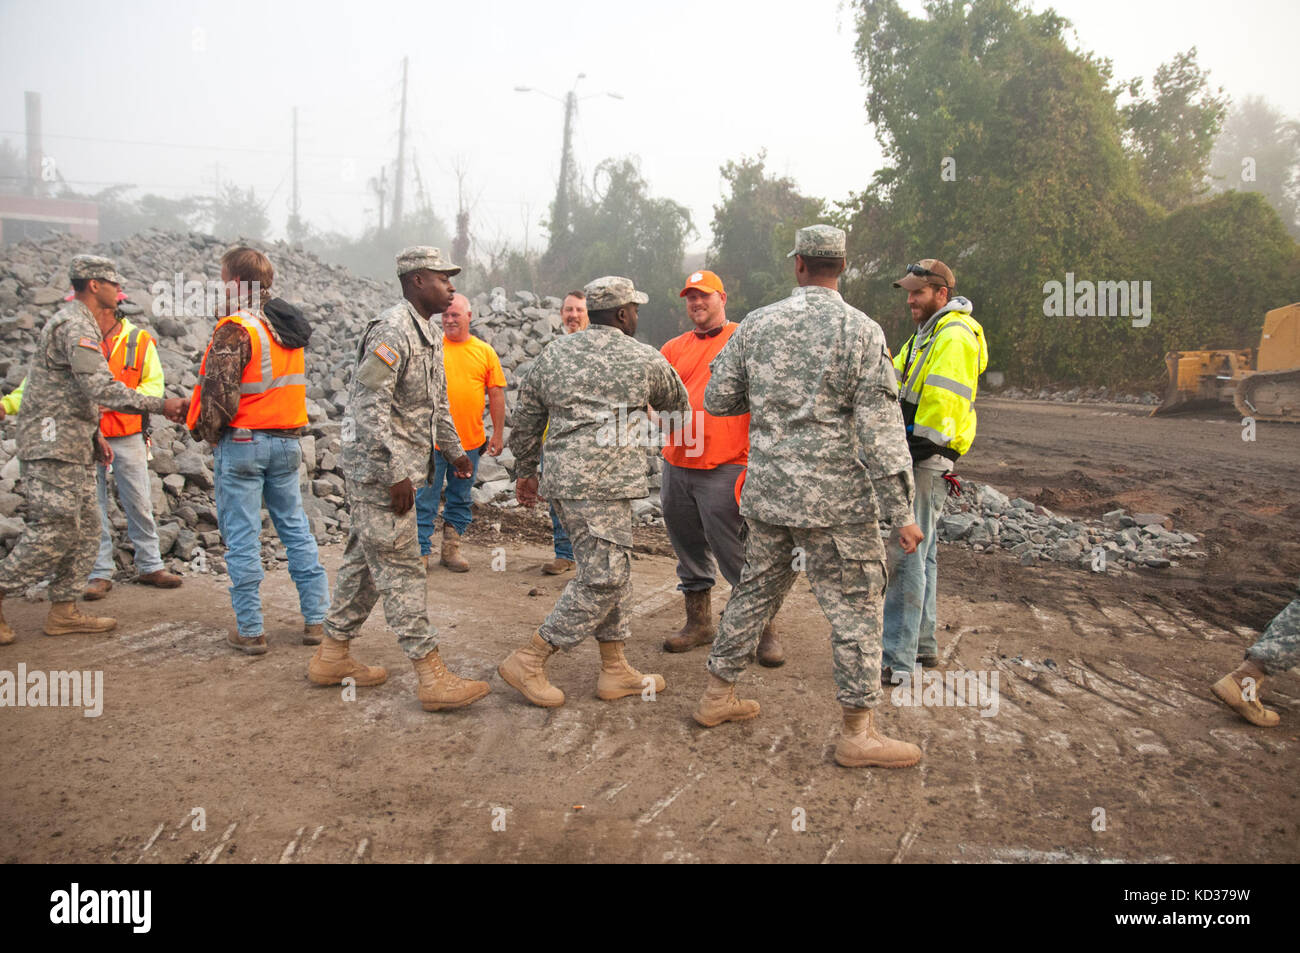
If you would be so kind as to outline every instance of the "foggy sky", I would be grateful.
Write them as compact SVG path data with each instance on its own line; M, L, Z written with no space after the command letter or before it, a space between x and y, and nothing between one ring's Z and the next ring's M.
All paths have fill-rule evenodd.
M601 158L638 154L653 193L689 206L697 231L688 248L706 248L713 205L721 199L720 164L767 148L769 170L794 177L805 193L839 200L867 186L882 157L865 114L865 95L852 54L852 12L835 0L611 3L586 0L338 3L128 0L107 4L76 0L0 0L0 136L24 152L23 91L42 93L44 146L75 189L91 192L120 181L169 197L212 192L218 177L268 197L274 237L282 236L290 193L291 107L298 106L302 216L314 227L355 233L376 220L376 200L366 182L396 155L401 58L409 55L408 169L414 159L436 212L451 226L457 202L456 167L464 168L476 238L544 244L542 225L558 174L563 110L560 102L512 88L529 85L561 97L585 71L574 141L579 168L588 179ZM1257 93L1292 117L1300 116L1300 86L1289 73L1289 45L1300 30L1300 5L1286 0L1226 3L1150 0L1064 0L1051 5L1074 23L1078 45L1113 60L1116 77L1151 76L1158 65L1195 44L1201 64L1235 101ZM407 175L406 210L416 204L416 178ZM923 5L904 3L917 16Z

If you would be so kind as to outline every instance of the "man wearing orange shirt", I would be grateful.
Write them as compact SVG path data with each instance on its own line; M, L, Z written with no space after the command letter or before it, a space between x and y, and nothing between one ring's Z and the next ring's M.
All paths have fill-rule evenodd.
M497 354L489 344L470 334L471 306L465 295L455 293L451 304L442 315L444 364L449 407L457 433L476 474L479 459L483 451L494 457L502 453L506 380ZM445 481L445 503L442 508L443 536L439 564L454 572L468 572L470 568L460 553L459 540L472 520L471 497L475 476L463 480L449 469L441 454L435 454L434 482L421 488L416 495L419 546L427 566L434 526ZM486 394L493 432L489 442L482 421Z
M736 487L744 473L748 455L749 416L716 417L703 411L703 395L710 378L710 364L739 326L725 318L726 293L722 281L710 270L691 273L681 294L695 328L667 342L661 350L687 387L692 409L690 418L672 429L663 451L661 502L666 529L679 561L677 571L685 600L687 624L664 642L665 651L680 652L712 642L716 632L712 617L711 590L715 583L715 564L733 588L739 583L745 557ZM776 638L773 621L763 632L757 655L762 665L774 667L785 663L782 648Z

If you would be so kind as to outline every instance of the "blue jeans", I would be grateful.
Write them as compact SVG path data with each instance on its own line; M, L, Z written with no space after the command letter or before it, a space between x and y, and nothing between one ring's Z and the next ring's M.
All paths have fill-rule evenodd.
M159 552L159 540L152 511L151 490L146 448L143 434L106 438L115 455L111 466L118 499L127 521L127 535L133 547L137 574L146 575L165 568ZM89 578L111 580L114 572L114 553L113 530L109 516L106 468L99 464L96 468L98 501L101 517L101 536L97 559Z
M417 489L416 496L417 532L421 555L428 555L432 552L430 541L438 514L443 486L446 485L445 503L442 508L444 521L454 527L458 534L463 534L472 521L471 496L482 447L466 451L473 468L473 475L468 479L459 478L440 452L435 452L435 468L433 482Z
M940 470L913 467L916 489L914 504L915 519L925 537L914 553L905 554L892 539L888 545L889 577L883 612L883 641L882 664L894 673L913 672L918 655L937 655L936 625L937 577L937 524L946 499L948 486Z
M554 505L550 505L550 512L553 529L553 545L556 558L574 561L574 555L571 541L565 529L561 523Z
M264 574L261 559L261 507L265 505L277 533L287 550L289 572L298 590L301 611L306 624L320 624L324 619L330 604L327 575L319 559L316 542L303 509L299 485L300 445L297 439L270 436L262 431L227 430L214 450L215 500L219 527L227 548L225 560L231 581L229 589L240 635L251 638L264 634L259 589Z

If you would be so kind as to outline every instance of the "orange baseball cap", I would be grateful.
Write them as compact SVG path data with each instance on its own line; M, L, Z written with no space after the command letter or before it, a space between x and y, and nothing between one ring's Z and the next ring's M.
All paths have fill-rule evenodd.
M721 280L713 271L703 270L691 273L688 277L686 284L678 297L684 297L688 290L695 289L706 293L726 293Z

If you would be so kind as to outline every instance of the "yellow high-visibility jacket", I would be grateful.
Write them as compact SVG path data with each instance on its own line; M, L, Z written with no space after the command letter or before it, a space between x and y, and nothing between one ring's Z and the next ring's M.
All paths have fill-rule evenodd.
M896 354L894 364L899 383L899 396L913 462L938 454L954 461L969 450L976 433L976 413L974 407L979 375L987 368L988 352L982 327L972 316L973 306L968 299L958 296L928 320Z

